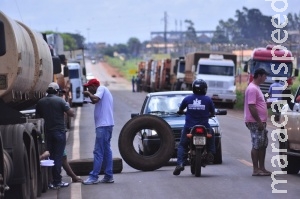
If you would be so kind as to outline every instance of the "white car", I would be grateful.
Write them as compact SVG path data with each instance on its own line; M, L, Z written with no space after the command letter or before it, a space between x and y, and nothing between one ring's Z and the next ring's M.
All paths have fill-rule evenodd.
M87 73L86 76L86 80L88 81L95 78L92 73Z
M298 174L300 169L300 131L299 127L300 123L299 124L300 114L300 107L299 103L289 102L288 104L284 105L281 112L281 116L279 124L285 124L281 129L281 133L277 136L282 139L278 141L280 150L285 152L278 152L283 158L280 159L281 164L284 165L287 160L287 165L285 168L281 168L282 171L286 171L289 174ZM299 87L295 97L300 95Z

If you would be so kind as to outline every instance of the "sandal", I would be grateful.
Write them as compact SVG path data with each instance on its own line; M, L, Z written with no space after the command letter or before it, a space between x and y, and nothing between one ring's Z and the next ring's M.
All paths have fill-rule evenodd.
M82 183L83 181L80 177L76 177L74 180L72 177L72 183Z
M258 171L260 172L253 173L252 176L269 176L272 174L268 172Z

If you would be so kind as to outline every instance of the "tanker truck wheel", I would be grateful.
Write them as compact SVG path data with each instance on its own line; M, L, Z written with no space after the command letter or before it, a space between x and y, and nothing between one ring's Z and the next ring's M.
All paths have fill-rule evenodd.
M37 131L34 124L32 123L27 123L26 122L25 127L28 133L28 136L24 136L24 140L26 144L27 142L27 153L29 157L30 173L30 182L31 198L36 198L39 193L38 180L38 166L40 162L41 161L37 160L38 156L37 157L38 149L35 144L34 139L37 140L36 135L37 137L36 133Z
M130 166L138 170L145 171L152 171L160 168L168 162L172 156L175 147L175 143L173 133L171 128L167 122L161 118L157 116L151 115L140 115L131 119L125 124L120 133L118 143L120 153L125 162ZM156 140L157 145L153 146L155 150L149 155L144 155L139 150L140 142L145 141L145 138L149 139L149 137L144 137L145 132L156 132L155 137L151 136ZM145 149L145 143L143 143ZM150 145L147 146L151 147Z
M25 179L24 183L20 184L15 184L10 186L10 189L6 192L5 193L5 198L23 199L27 199L30 198L30 168L29 164L27 151L25 146L23 143L23 150L24 152L23 159L19 161L23 161L23 163L24 167L19 169L24 169L24 179Z

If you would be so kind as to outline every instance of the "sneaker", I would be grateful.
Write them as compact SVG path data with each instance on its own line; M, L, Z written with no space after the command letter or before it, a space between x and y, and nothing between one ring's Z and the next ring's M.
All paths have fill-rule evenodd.
M100 182L99 179L95 179L95 178L88 177L87 179L82 182L83 184L87 185L98 184Z
M173 172L173 175L177 175L176 176L180 174L182 170L183 171L184 170L184 166L179 165L178 164Z
M65 182L61 181L63 182L61 182L56 186L63 187L68 187L69 185L69 183Z
M99 181L102 183L114 183L114 179L113 178L107 179L108 178L103 178L103 179Z
M60 189L60 186L52 184L51 182L48 186L49 189L57 190Z

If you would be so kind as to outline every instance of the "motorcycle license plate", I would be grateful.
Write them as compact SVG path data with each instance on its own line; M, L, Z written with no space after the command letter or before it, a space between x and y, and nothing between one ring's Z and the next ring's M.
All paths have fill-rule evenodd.
M200 136L194 136L193 139L193 144L196 145L205 145L206 143L206 137Z

